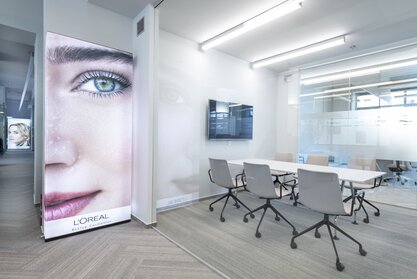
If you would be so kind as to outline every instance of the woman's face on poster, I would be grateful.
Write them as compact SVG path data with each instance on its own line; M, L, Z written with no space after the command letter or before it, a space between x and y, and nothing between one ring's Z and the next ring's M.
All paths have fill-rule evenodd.
M47 221L130 205L131 172L131 150L132 84L133 72L131 55L108 48L55 34L48 33L46 45L46 74L45 121L46 125L45 183L45 220Z
M24 136L21 133L16 125L10 125L8 130L9 132L7 133L9 133L8 137L11 142L17 145L25 141L26 140Z

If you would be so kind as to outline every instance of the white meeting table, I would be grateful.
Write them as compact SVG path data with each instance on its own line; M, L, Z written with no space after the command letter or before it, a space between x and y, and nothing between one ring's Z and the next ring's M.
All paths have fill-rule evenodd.
M386 174L385 172L365 170L344 168L324 166L289 162L271 160L263 159L243 159L239 160L228 160L228 164L233 165L243 166L243 163L262 164L267 165L271 168L269 169L280 172L291 173L297 174L298 169L303 169L313 171L326 172L337 173L339 180L343 181L341 187L345 186L345 182L349 182L350 189L352 190L352 198L353 196L353 183L366 183L369 181L374 180L374 186L377 186L377 179L380 178L379 183L380 184L382 180L382 176ZM356 209L354 212L354 222L356 225ZM359 206L358 210L361 208Z
M344 168L324 166L307 164L296 163L263 159L243 159L239 160L228 160L228 164L243 166L244 162L255 164L264 164L269 166L271 170L292 173L296 174L298 169L303 169L313 171L325 172L329 172L336 173L340 180L351 183L365 183L370 180L376 179L385 175L385 172L365 170Z

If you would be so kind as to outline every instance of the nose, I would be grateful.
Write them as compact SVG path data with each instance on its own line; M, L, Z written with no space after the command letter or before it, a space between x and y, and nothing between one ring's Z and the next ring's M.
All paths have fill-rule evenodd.
M46 148L45 161L46 166L58 165L71 166L76 162L78 157L78 153L75 145L71 141L67 140L47 140L46 144Z

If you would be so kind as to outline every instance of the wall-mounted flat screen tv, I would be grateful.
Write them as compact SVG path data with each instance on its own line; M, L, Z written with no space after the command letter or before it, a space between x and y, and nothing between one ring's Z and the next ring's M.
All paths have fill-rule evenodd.
M213 100L209 100L208 117L208 139L213 140L248 140L252 139L253 131L253 106L244 104Z

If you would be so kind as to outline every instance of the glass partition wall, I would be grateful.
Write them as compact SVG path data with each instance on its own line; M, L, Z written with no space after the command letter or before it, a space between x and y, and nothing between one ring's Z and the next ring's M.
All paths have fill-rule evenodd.
M417 43L338 61L324 65L301 70L300 89L300 113L299 150L300 154L323 153L328 154L332 165L339 166L346 166L355 158L363 158L376 159L378 168L395 177L388 181L391 189L397 188L401 190L400 196L407 195L408 201L404 203L404 199L396 200L388 200L380 198L385 202L417 208L416 186L417 176L417 148L415 144L417 137ZM399 175L389 172L389 166L398 162L404 169Z

